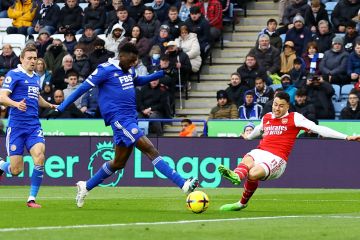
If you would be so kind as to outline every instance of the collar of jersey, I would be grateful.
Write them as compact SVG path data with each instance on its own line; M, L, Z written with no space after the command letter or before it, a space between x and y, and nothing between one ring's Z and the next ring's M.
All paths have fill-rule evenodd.
M281 117L282 118L287 117L289 114L289 112L288 112ZM275 119L275 116L272 112L272 119Z
M34 71L31 75L27 73L25 69L20 65L22 64L18 64L18 66L17 66L19 70L30 77L33 77L34 73Z

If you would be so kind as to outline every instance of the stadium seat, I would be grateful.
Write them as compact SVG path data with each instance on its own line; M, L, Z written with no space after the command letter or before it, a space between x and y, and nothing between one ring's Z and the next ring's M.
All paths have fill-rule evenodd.
M78 42L80 38L81 38L82 34L76 34L75 37Z
M335 115L335 119L338 120L340 116L341 111L347 104L347 102L346 101L342 101L340 102L336 102L332 103L334 104Z
M79 5L83 10L84 11L87 6L88 8L89 3L79 3Z
M339 101L340 99L340 92L341 88L340 86L336 84L332 84L333 89L335 90L335 94L332 96L332 100L335 102Z
M36 41L39 35L40 34L32 34L33 38L34 36L34 41Z
M343 100L347 101L348 97L348 96L350 92L354 87L354 85L352 84L345 84L347 85L343 85L341 88L341 92L340 99L342 102Z
M66 40L65 39L64 34L54 34L50 36L54 39L60 39L62 41Z
M279 88L282 88L282 85L280 84L273 84L269 86L274 90L274 91Z
M326 2L325 5L325 9L328 13L329 16L331 16L331 14L333 11L337 3L338 2Z
M98 37L103 40L106 41L106 34L99 34Z
M285 42L286 34L281 34L280 37L282 40L282 44L283 46Z
M12 19L10 18L0 18L0 31L6 31L7 28L11 26L12 26Z
M60 10L65 6L65 3L55 3L59 6Z
M143 131L145 135L148 135L149 126L149 122L147 121L139 121L138 124L139 128Z
M6 44L4 43L10 44L14 48L19 48L21 51L25 46L25 35L19 34L10 34L8 35L4 35L3 38L2 44Z

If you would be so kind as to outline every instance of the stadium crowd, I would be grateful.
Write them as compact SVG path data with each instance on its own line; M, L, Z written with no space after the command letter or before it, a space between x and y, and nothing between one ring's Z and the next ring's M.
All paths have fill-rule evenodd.
M139 118L172 118L175 113L175 95L178 83L189 90L191 75L199 72L215 43L221 36L223 28L223 16L227 16L230 4L234 0L185 0L155 0L151 1L133 0L89 0L86 7L82 8L77 0L67 0L63 3L50 0L37 1L33 0L1 0L0 17L13 19L12 25L6 29L7 34L22 34L26 36L26 45L34 45L38 51L36 70L40 77L41 96L46 100L58 105L77 88L96 68L100 64L117 55L120 47L129 42L135 45L139 52L139 58L135 68L138 75L144 75L162 69L166 72L165 76L137 90L137 101ZM231 76L228 88L217 92L217 106L212 109L209 118L248 119L258 119L271 110L271 102L277 91L284 91L290 94L293 110L301 113L312 120L335 118L336 107L341 103L347 102L339 115L340 119L360 119L360 111L358 91L360 91L360 38L358 37L360 0L339 0L330 17L325 9L325 4L319 0L285 0L280 2L280 21L269 19L261 32L254 46L246 56L245 61ZM93 88L65 111L61 117L66 118L98 118L100 115L97 104L97 89ZM19 60L11 44L4 44L0 58L0 83L5 80L5 76L8 71L17 67ZM343 99L336 90L350 84L353 85ZM161 123L153 123L152 130L159 135L163 134ZM1 108L1 117L6 117L6 109ZM40 109L40 117L46 116L46 110Z

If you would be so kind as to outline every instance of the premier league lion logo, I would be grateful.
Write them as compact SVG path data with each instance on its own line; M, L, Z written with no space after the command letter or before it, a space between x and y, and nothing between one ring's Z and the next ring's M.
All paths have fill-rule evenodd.
M115 154L112 142L102 142L104 143L100 143L96 144L97 150L91 155L90 160L88 167L88 169L90 172L91 177L95 174L98 169L107 161L114 159ZM116 186L120 180L123 175L124 168L120 171L116 171L112 176L107 179L101 184L98 186L105 187L112 186Z

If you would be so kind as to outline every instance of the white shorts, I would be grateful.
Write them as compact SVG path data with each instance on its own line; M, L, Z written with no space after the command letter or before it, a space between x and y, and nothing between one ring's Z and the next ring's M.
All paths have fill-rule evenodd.
M255 164L259 165L264 169L266 174L264 178L260 180L265 180L276 179L280 177L284 172L285 171L287 162L278 156L275 155L267 151L266 151L259 149L255 149L246 154L253 158L255 162Z

